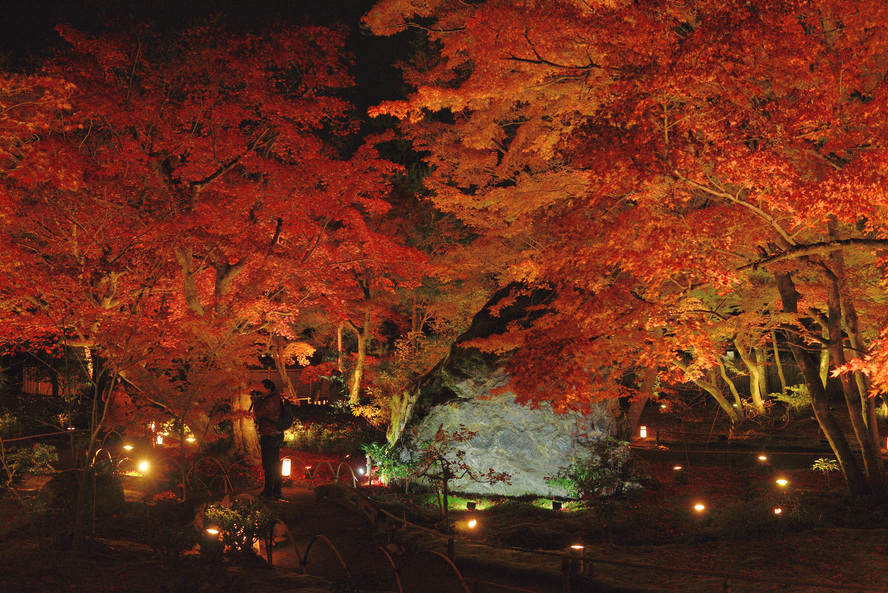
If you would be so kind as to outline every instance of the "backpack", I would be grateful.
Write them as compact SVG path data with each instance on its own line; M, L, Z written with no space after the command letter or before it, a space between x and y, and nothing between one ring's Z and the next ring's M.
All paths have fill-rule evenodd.
M291 427L295 421L296 411L296 406L289 400L287 398L281 397L281 411L276 425L276 429L281 432L283 432Z

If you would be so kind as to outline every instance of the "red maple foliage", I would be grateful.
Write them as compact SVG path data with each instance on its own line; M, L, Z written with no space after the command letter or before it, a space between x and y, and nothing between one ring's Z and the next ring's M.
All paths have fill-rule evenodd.
M5 342L39 338L89 350L105 373L128 381L130 390L203 436L230 409L240 446L255 454L255 436L246 413L244 369L264 352L284 353L283 365L311 353L308 347L287 348L287 342L299 342L291 327L300 314L314 306L341 318L354 305L356 277L371 278L374 290L384 291L415 282L423 258L382 227L378 220L388 209L389 178L397 168L377 155L372 137L355 149L344 141L357 130L349 104L336 94L351 84L342 31L312 26L236 35L215 22L174 35L162 35L143 25L112 29L97 37L68 27L58 27L69 46L45 64L40 77L3 78L5 110L3 148L4 171L2 285Z
M435 168L429 183L436 206L461 218L479 234L481 245L500 244L501 278L557 288L558 297L533 327L518 327L480 347L511 352L512 386L521 401L577 408L597 399L634 393L625 378L658 372L662 381L709 381L728 349L739 351L751 374L759 373L774 347L790 352L802 375L815 412L840 461L852 491L880 491L884 478L872 396L885 385L883 269L885 263L888 130L885 125L888 7L877 1L778 2L522 2L491 0L484 2L381 0L364 20L376 33L387 34L411 27L422 31L427 44L408 67L407 79L417 90L405 101L383 104L376 112L396 115ZM839 377L860 457L853 454L829 407L817 359L822 356Z

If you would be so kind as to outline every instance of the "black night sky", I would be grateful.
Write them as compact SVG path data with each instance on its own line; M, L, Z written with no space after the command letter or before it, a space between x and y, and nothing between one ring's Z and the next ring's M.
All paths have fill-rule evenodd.
M358 85L348 97L360 108L364 109L381 101L401 97L403 93L400 76L393 64L405 58L409 45L403 37L385 38L376 37L361 29L360 19L373 5L373 0L159 0L148 2L137 0L36 0L28 2L16 2L5 6L0 17L0 65L18 69L39 62L41 53L59 41L53 27L60 23L66 23L87 31L100 32L104 24L120 18L130 18L151 23L160 30L182 28L220 14L233 30L257 29L270 22L301 24L306 22L321 25L342 25L350 29L349 49L355 56L355 66L352 71Z

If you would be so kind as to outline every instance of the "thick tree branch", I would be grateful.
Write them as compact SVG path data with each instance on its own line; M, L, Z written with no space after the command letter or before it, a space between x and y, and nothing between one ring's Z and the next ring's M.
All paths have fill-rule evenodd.
M815 243L807 245L796 246L783 252L762 258L752 263L739 267L738 271L754 269L774 263L813 255L823 255L846 248L888 249L888 240L882 239L859 239L851 238Z
M200 192L212 183L224 175L238 164L248 153L253 151L262 143L268 144L273 142L275 138L274 134L269 137L269 130L266 129L247 145L246 149L239 155L220 167L208 176L201 180L191 182L190 185L195 194Z
M183 281L183 293L189 309L202 316L205 312L200 302L193 271L192 262L192 253L190 249L183 249L177 246L174 250L176 259L180 266L182 271Z

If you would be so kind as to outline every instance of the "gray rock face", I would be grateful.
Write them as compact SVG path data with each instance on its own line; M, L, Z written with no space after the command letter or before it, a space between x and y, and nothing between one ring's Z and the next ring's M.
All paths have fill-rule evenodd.
M505 359L460 346L469 339L494 333L508 321L526 316L526 306L544 301L548 295L535 293L511 307L503 309L495 321L483 311L477 315L469 331L457 341L447 358L426 376L409 398L403 434L409 437L401 440L402 457L415 458L419 453L416 443L433 439L439 429L449 433L468 430L478 433L472 440L456 444L455 448L465 452L465 462L476 471L483 474L490 469L511 474L511 483L486 484L465 478L451 482L451 491L481 494L566 496L567 492L544 481L576 459L588 456L587 442L617 434L616 402L604 402L595 406L587 413L557 413L546 403L535 409L515 403L515 395L507 392L491 397L491 391L506 384L509 378L503 368ZM490 302L494 303L505 294L502 290Z

